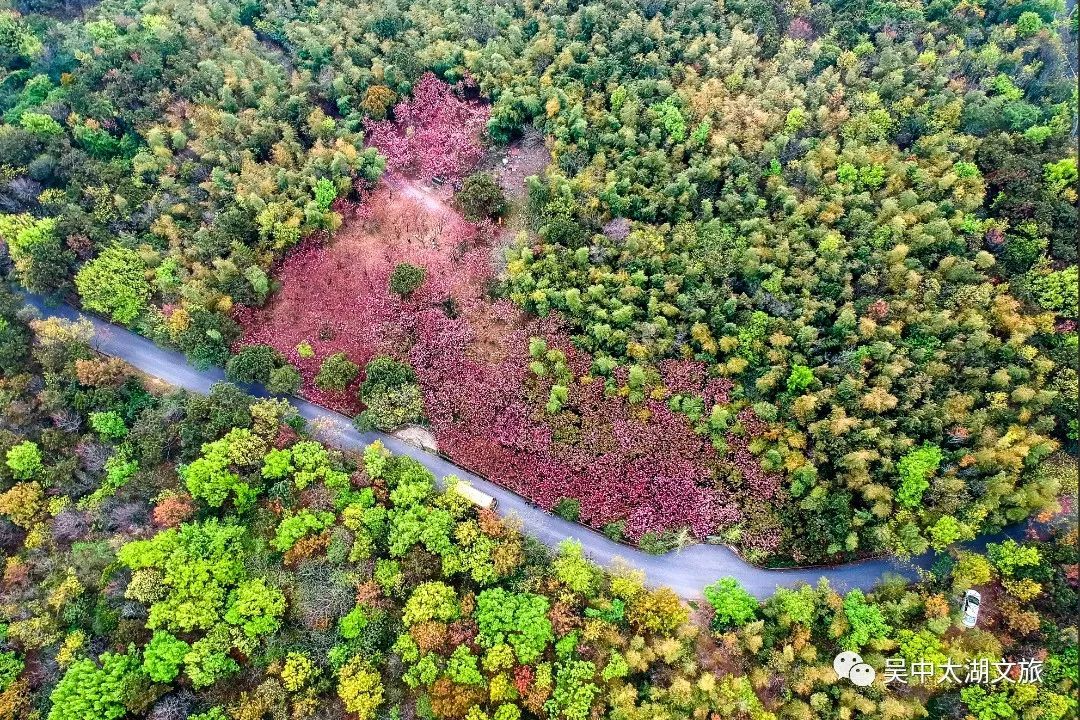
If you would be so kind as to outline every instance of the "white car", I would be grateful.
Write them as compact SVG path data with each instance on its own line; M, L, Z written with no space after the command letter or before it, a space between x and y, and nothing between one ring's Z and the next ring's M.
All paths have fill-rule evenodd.
M962 624L968 628L975 628L979 614L981 602L981 594L975 590L969 589L965 594L961 605L962 613Z

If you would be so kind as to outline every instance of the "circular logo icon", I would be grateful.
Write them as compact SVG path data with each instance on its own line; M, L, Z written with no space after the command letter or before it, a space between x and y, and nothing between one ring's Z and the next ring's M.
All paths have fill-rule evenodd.
M849 674L852 668L857 665L862 664L862 659L859 654L851 651L845 651L836 656L833 663L834 672L841 678L850 678Z
M876 677L876 672L874 668L868 664L864 663L859 663L850 668L849 674L849 678L854 685L861 687L866 687L872 684Z

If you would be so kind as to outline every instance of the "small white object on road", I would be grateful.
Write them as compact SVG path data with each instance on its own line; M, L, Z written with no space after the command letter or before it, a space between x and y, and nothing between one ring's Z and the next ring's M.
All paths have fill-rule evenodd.
M494 510L497 505L497 499L477 489L467 482L459 479L452 487L453 491L460 495L482 509Z

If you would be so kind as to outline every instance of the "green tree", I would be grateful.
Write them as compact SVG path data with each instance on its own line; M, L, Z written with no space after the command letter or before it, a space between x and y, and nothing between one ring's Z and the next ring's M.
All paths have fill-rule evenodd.
M457 619L461 613L456 592L451 586L439 581L432 581L419 584L411 595L405 605L402 617L403 622L407 625L433 620L447 622Z
M847 650L857 651L862 648L873 639L887 637L892 628L887 624L880 608L868 600L860 589L849 591L843 598L843 612L848 624L848 630L840 640L840 645Z
M29 354L30 340L30 334L27 327L17 318L16 314L22 305L21 301L5 287L0 287L0 372L12 375L23 368Z
M128 429L121 415L114 411L108 411L104 412L95 412L90 414L89 418L91 427L104 439L112 441L119 440L127 436Z
M772 597L767 602L766 606L767 610L775 612L782 625L787 626L797 623L809 628L813 622L817 609L818 597L814 588L808 585L804 585L793 591L785 588L778 588Z
M286 552L290 549L303 537L313 532L319 532L333 524L335 517L333 513L326 511L313 511L303 508L295 512L288 513L280 522L271 545L280 552Z
M990 564L984 556L973 553L967 552L960 552L952 570L954 592L963 592L971 587L984 584L990 581L992 577L992 569Z
M144 649L142 669L152 681L162 683L170 683L176 678L182 665L184 656L190 651L190 645L184 641L167 632L158 631L153 634L150 641Z
M1025 11L1018 18L1016 24L1017 33L1024 38L1030 37L1038 33L1043 28L1043 21L1037 12Z
M929 531L933 547L937 550L942 550L957 542L973 539L974 533L969 526L950 515L944 515L936 521Z
M132 323L146 308L152 292L145 276L146 266L137 252L119 245L112 245L94 259L85 264L75 276L75 283L84 306L92 310L108 315L112 320L126 325Z
M204 455L192 463L180 468L180 474L192 496L203 500L211 507L221 507L232 493L244 493L248 486L242 482L240 476L230 468L227 456L221 451Z
M0 652L0 693L8 689L16 680L25 668L25 662L14 652L9 651L5 652Z
M40 113L27 112L23 114L19 121L20 125L36 137L45 140L62 135L64 131L62 126L51 117Z
M960 689L960 697L977 720L1002 720L1016 717L1017 713L1009 701L1008 694L1001 692L988 692L986 688L979 686L971 686Z
M593 681L596 666L591 662L580 660L569 660L558 665L555 686L551 697L545 705L551 717L565 718L567 720L585 720L589 718L594 698L600 693L600 689Z
M986 557L1002 576L1013 577L1018 569L1037 567L1042 561L1038 548L1030 545L1018 543L1014 540L1008 539L1001 543L988 543L986 550Z
M35 219L28 215L0 215L0 238L6 241L18 280L29 291L41 293L52 293L70 286L71 266L74 256L64 245L56 231L56 220L52 218Z
M940 448L929 443L923 445L908 452L897 462L897 469L900 479L900 485L897 491L897 500L906 507L917 507L921 502L923 494L929 487L929 477L936 472L943 458L943 454Z
M149 629L162 629L178 634L199 630L207 631L220 623L226 610L230 590L244 579L244 546L245 528L211 519L201 523L186 524L177 529L166 530L150 539L129 542L119 550L118 559L125 566L134 571L152 568L161 573L163 593L160 598L151 603L146 624Z
M557 580L571 590L587 597L591 597L596 593L601 579L599 569L585 557L582 543L572 540L566 540L559 544L558 552L552 564L552 569Z
M338 674L338 693L348 712L354 713L358 720L373 720L383 700L384 693L380 675L366 660L359 656L351 659L342 667Z
M368 610L362 605L358 605L338 621L338 631L341 636L346 639L354 639L359 637L364 628L368 626L370 619Z
M483 591L477 597L476 620L479 627L479 643L487 649L502 644L508 644L513 648L519 662L523 664L535 663L554 639L553 629L547 614L549 603L545 597L528 593L513 593L501 588L491 588Z
M286 600L281 590L271 586L261 577L240 582L230 594L230 605L224 616L225 621L240 628L248 638L255 638L275 632L281 625L281 617L285 610Z
M802 365L794 365L787 379L787 391L792 394L797 394L803 391L813 382L814 378L813 372L809 367Z
M758 601L743 588L734 577L725 577L712 584L705 587L704 592L705 597L713 609L712 627L714 631L721 632L744 625L755 618L758 608Z
M128 714L127 706L142 678L138 657L132 653L124 654L105 653L100 658L100 665L89 658L78 660L71 664L51 694L52 708L48 716L49 720L118 720Z
M34 478L43 470L42 455L37 444L29 440L25 440L9 448L6 454L6 464L16 480L30 480Z
M317 205L324 210L329 210L337 196L337 189L333 182L326 178L321 178L315 183L314 190L314 196Z

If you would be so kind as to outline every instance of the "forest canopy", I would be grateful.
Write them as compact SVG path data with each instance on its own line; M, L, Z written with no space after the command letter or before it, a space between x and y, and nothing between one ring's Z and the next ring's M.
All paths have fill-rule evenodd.
M273 295L275 265L303 239L331 237L389 167L462 168L483 154L457 136L482 121L486 146L514 145L527 131L543 134L551 164L527 180L521 232L504 250L505 270L490 290L533 315L561 323L568 374L513 378L539 397L532 409L549 428L555 456L604 460L613 430L588 426L595 402L586 385L600 382L607 398L624 398L633 422L681 423L704 442L698 465L657 468L640 483L680 488L682 509L655 521L640 505L618 516L566 481L583 521L663 550L680 533L736 543L754 559L801 562L887 550L911 556L1005 526L1052 506L1063 481L1055 453L1075 450L1077 439L1076 11L1058 0L850 2L729 0L542 2L221 2L217 0L109 0L99 3L16 0L1 15L0 237L15 279L28 290L66 297L188 354L198 365L227 364L237 339L236 308L263 306ZM383 427L436 415L429 386L385 393L363 422ZM318 387L338 391L358 381L361 363L343 356L325 367ZM390 280L403 300L427 279L413 271ZM297 374L274 360L274 388L296 390ZM483 219L502 213L500 197L485 192ZM394 135L406 118L444 123ZM477 181L471 180L459 206L472 209ZM689 362L704 381L682 383ZM416 155L396 158L390 141ZM466 98L435 107L427 99Z
M287 402L249 397L234 386L219 383L204 397L151 382L120 361L94 354L88 324L36 318L0 286L0 316L21 359L0 374L0 631L0 717L16 720L211 720L420 718L424 720L684 720L814 718L833 711L871 718L1019 717L1054 720L1076 717L1076 634L1070 622L1077 601L1076 528L1051 529L1041 538L991 543L984 553L946 552L916 585L889 578L872 593L819 584L777 589L771 597L755 597L729 576L707 586L693 607L628 566L600 569L571 541L551 549L453 491L443 492L423 463L373 444L354 454L322 444ZM887 686L882 679L884 658L950 660L962 666L1037 658L1043 674L989 684L938 681ZM840 650L857 651L879 670L879 681L865 689L837 682L831 660ZM961 631L956 595L975 584L992 598L977 629Z

